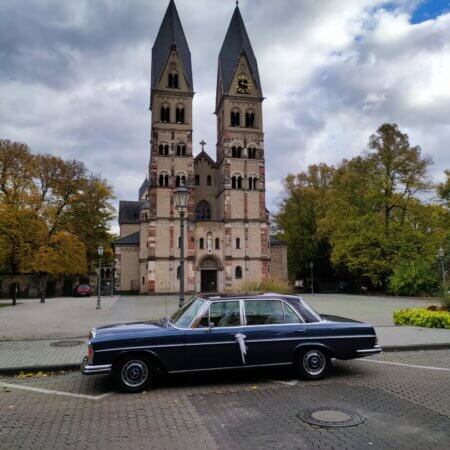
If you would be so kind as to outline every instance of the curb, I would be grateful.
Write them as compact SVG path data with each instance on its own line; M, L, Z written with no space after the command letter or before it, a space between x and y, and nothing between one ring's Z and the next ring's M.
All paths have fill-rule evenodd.
M21 372L37 372L41 371L43 372L62 371L60 370L68 371L79 370L80 368L81 362L77 364L66 364L38 366L28 366L16 367L0 368L0 374L11 375L18 374Z
M434 344L426 344L404 345L394 345L390 346L390 345L385 346L380 344L384 352L395 352L410 351L433 350L437 350L450 349L450 343L436 343Z

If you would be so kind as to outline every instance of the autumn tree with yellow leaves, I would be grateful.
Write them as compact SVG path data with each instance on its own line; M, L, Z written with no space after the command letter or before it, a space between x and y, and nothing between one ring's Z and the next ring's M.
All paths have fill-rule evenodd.
M108 250L111 237L108 228L108 222L112 219L114 212L111 202L113 198L112 188L104 179L88 170L83 163L75 160L64 160L55 156L44 154L32 154L26 144L0 139L0 270L7 271L13 274L32 273L53 277L82 274L92 270L98 245L102 244Z

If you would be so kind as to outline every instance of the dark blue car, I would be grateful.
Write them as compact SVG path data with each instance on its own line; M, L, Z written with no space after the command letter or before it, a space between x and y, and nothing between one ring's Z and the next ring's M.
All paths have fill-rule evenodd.
M276 294L265 294L257 296L241 296L208 298L196 297L179 310L169 319L154 321L120 324L102 327L92 330L89 341L88 354L83 360L81 369L83 374L111 373L122 390L129 392L138 392L153 383L158 372L178 373L277 366L294 366L300 376L307 379L320 379L329 371L331 358L348 359L363 357L381 352L374 329L371 325L339 317L319 315L299 297Z

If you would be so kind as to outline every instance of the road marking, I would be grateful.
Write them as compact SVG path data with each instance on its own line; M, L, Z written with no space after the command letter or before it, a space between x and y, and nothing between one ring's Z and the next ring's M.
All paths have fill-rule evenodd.
M445 368L429 366L416 365L412 364L400 363L386 361L376 360L366 359L364 360L358 360L361 362L367 362L384 364L396 366L402 366L407 367L424 369L441 371L450 372L450 368Z
M0 387L10 388L13 389L26 390L39 393L56 395L93 400L100 400L110 395L111 393L107 393L95 396L91 395L73 393L46 389L28 386L21 385L17 384L0 382Z

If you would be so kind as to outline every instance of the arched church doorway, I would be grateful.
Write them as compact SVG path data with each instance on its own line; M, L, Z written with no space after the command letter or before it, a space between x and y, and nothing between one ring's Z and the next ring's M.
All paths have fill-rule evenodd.
M205 258L202 263L200 268L201 274L201 292L218 292L218 264L214 258Z

